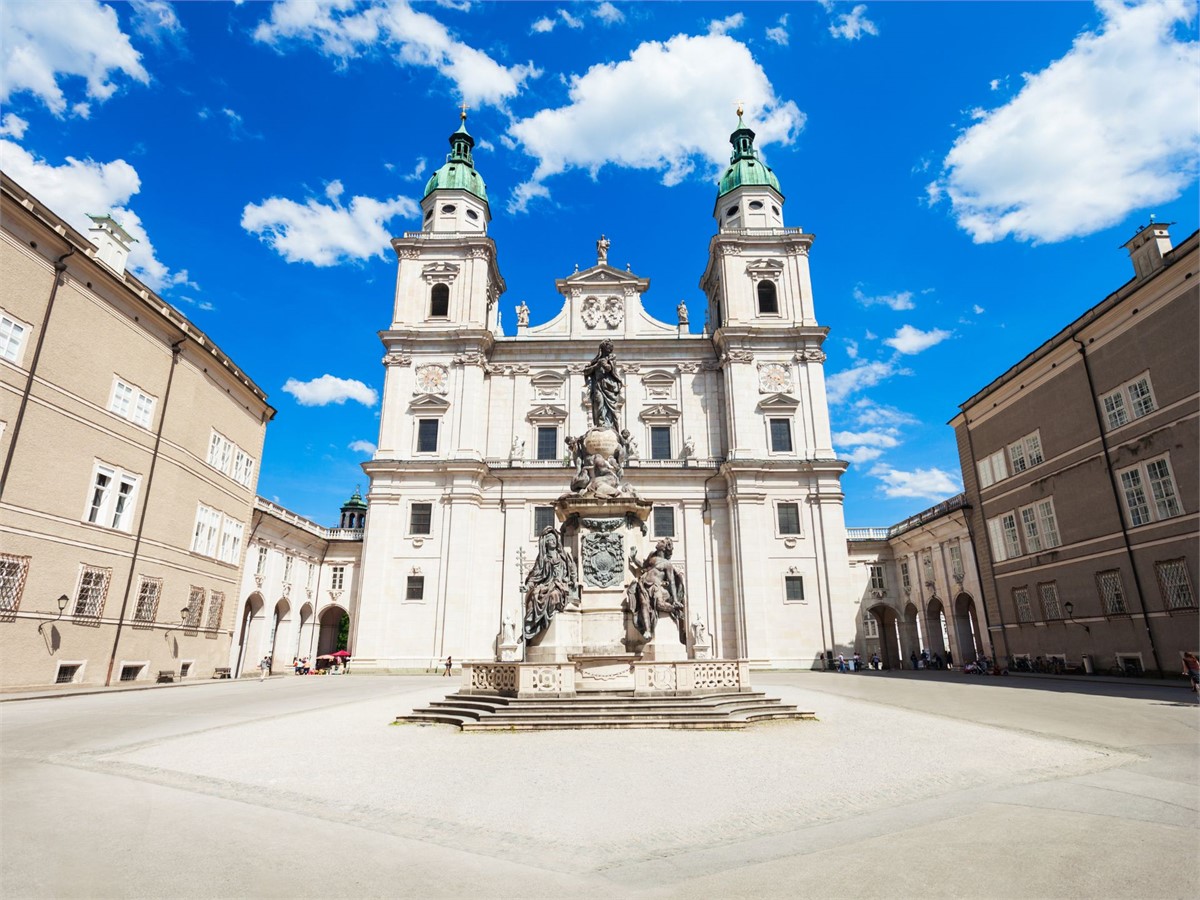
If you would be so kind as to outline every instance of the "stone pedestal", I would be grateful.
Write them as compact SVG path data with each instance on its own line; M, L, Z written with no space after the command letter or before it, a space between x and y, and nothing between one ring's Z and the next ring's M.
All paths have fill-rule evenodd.
M693 653L692 658L696 660L708 660L712 659L712 651L710 643L694 643L692 649Z
M575 688L578 693L601 692L632 691L635 687L633 662L637 658L632 654L622 654L611 656L581 656L573 660L576 668Z
M688 656L687 646L679 640L678 626L676 622L668 616L660 615L651 641L647 642L642 649L641 658L646 661L671 662L687 660Z
M523 660L523 646L519 643L502 643L499 645L500 661L511 662L518 662Z
M527 643L525 647L525 657L527 662L536 663L564 663L572 656L582 653L581 622L581 612L576 609L567 609L557 613L551 621L549 627L536 639L536 643Z
M568 495L559 499L556 505L557 515L565 522L564 539L578 562L581 585L581 653L590 656L613 657L626 654L631 650L624 608L626 583L632 578L628 561L630 549L636 547L640 556L645 554L644 524L652 503L631 497L581 497Z

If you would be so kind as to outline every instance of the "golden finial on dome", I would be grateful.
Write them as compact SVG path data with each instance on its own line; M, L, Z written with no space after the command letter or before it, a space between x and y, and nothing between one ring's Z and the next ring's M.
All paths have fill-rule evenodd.
M740 119L743 116L744 110L744 101L740 100L739 99L737 107L737 114Z

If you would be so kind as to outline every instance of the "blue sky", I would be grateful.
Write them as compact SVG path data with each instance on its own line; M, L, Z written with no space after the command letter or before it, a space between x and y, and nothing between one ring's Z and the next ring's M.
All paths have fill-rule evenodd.
M817 318L831 329L826 367L837 448L853 463L844 481L848 525L888 525L961 489L950 419L961 402L1133 274L1121 244L1151 217L1172 222L1176 242L1197 228L1200 101L1196 5L1182 0L1143 3L417 3L293 2L200 3L4 0L0 16L0 166L83 231L87 212L111 211L139 239L131 263L137 273L200 326L266 390L279 413L268 429L259 493L325 524L333 524L376 440L383 372L377 331L389 325L395 264L388 237L419 226L418 204L426 177L441 163L464 100L494 215L490 229L509 290L501 300L507 332L523 299L536 325L559 311L553 280L591 263L600 232L611 239L610 261L651 279L647 309L668 322L681 298L702 323L701 291L715 190L739 99L786 196L785 221L817 234L811 258Z

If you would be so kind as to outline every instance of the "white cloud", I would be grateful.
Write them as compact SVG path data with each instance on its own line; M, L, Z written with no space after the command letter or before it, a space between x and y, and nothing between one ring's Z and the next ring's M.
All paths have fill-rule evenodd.
M916 307L912 300L912 291L904 291L889 295L869 296L865 295L860 284L853 291L854 299L862 305L868 307L878 305L884 305L896 311L912 310Z
M985 309L981 306L977 304L972 305L972 310L976 315L980 315L984 313Z
M607 0L605 0L592 10L592 15L608 25L612 25L623 21L625 17L621 10Z
M945 340L951 336L952 332L935 328L928 331L923 331L907 324L897 330L893 337L884 340L885 344L906 355L915 355Z
M135 168L122 159L104 163L67 157L63 165L55 166L30 154L22 147L10 141L0 140L0 164L6 173L57 214L86 236L93 224L87 215L109 213L137 241L131 248L128 267L154 291L161 291L170 284L171 275L168 268L157 259L154 248L138 215L127 207L130 198L141 190L140 178Z
M373 456L378 449L374 443L360 439L352 442L348 445L348 450Z
M594 175L606 164L638 169L662 170L664 185L678 184L699 166L714 176L728 163L731 110L738 99L744 99L751 114L758 147L773 143L789 143L803 126L804 116L792 101L780 101L762 69L745 46L727 35L696 36L678 35L665 42L645 41L625 61L593 65L585 74L570 77L568 106L543 110L510 126L509 134L538 162L531 179L516 190L509 204L510 211L523 210L530 197L545 196L544 180L572 168L583 168ZM618 121L637 121L640 126L632 132L612 127Z
M170 286L184 286L199 291L200 287L195 281L191 280L187 269L183 269L176 272L170 277L169 282Z
M723 19L711 21L708 27L708 33L711 35L725 35L728 31L740 28L744 25L745 15L739 12L731 15Z
M1053 242L1091 233L1119 222L1132 211L1174 199L1195 179L1200 151L1200 108L1196 102L1196 73L1200 66L1200 43L1176 39L1175 28L1191 23L1196 6L1186 0L1160 0L1129 6L1115 0L1096 3L1105 20L1100 31L1080 33L1069 52L1036 74L1029 75L1017 96L960 134L943 162L943 175L929 191L931 202L948 195L957 223L979 244L1010 237L1037 242Z
M51 112L60 117L67 111L68 101L59 81L64 77L77 76L85 80L87 97L100 101L108 100L118 88L109 78L121 74L137 82L149 83L149 75L140 62L141 57L121 30L115 10L94 0L78 0L72 3L30 2L7 2L0 5L0 102L7 102L14 95L27 92L41 100Z
M853 446L867 446L885 449L889 449L898 446L900 442L896 437L896 433L893 429L856 432L843 431L833 434L833 442L838 445Z
M428 163L425 157L419 157L412 172L402 178L407 181L417 181L421 180L427 168Z
M294 396L301 406L323 406L331 404L343 405L348 399L369 407L375 405L378 399L377 392L358 380L338 378L328 374L307 382L302 382L294 378L289 378L281 390Z
M874 460L879 458L884 452L880 449L864 446L856 447L856 448L842 457L852 463L860 464Z
M348 0L278 0L271 8L270 19L259 23L253 34L256 40L278 47L290 40L311 42L344 66L352 59L383 46L391 51L397 63L403 66L430 67L455 83L457 92L471 105L501 106L520 91L527 80L541 74L532 64L504 66L485 53L456 39L442 23L429 14L416 11L406 2L385 3L375 2L361 8Z
M781 46L787 46L789 42L789 35L787 27L788 14L784 14L779 19L776 25L766 29L766 35L767 39Z
M829 28L829 33L836 38L848 40L859 40L864 34L875 36L879 34L878 27L866 17L866 4L858 4L848 13L835 16ZM830 5L825 7L830 10Z
M895 426L919 424L919 420L910 414L893 407L878 404L868 398L856 400L852 407L855 420L859 425L874 426L886 426L894 430Z
M554 18L543 16L532 23L531 30L536 33L548 33L554 30L557 23Z
M28 122L20 117L13 113L5 113L0 123L0 137L6 137L10 136L19 140L23 137L28 127Z
M871 468L870 474L882 482L882 491L888 498L914 498L934 500L943 500L963 490L957 474L934 467L909 471L897 470L885 464L877 464Z
M585 26L582 19L572 16L566 9L558 9L558 15L567 26L573 29L581 29Z
M383 256L390 243L390 235L383 224L398 216L417 216L420 208L414 200L402 196L384 200L361 196L352 197L347 207L340 202L341 182L335 180L326 186L326 197L332 201L327 205L311 197L303 204L281 197L269 198L258 204L246 204L240 224L247 231L258 236L289 262L308 262L319 267Z
M861 360L849 369L835 373L827 378L827 400L834 404L840 403L856 392L874 386L895 376L912 374L907 370L899 367L892 360L881 360L871 361Z
M997 91L999 88L1001 83L999 79L992 79L989 83L989 87L991 91Z
M130 0L134 13L135 28L138 34L159 45L166 39L175 43L184 31L172 5L166 0Z

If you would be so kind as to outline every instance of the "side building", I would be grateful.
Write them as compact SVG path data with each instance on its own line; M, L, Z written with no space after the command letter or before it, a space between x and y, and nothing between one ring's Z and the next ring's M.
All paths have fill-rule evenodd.
M244 545L254 497L266 424L275 413L262 390L194 324L124 269L132 239L110 217L96 217L88 240L7 176L0 176L0 530L0 685L5 688L62 683L94 684L208 676L226 665Z
M259 496L255 501L252 523L228 665L234 677L258 674L259 661L270 656L273 672L288 668L294 658L307 658L315 669L317 658L346 648L352 617L357 615L362 540L368 506L357 489L343 507L338 528L325 528Z
M1200 457L1200 287L1197 282L1197 233L1173 249L1166 224L1150 224L1127 242L1136 276L962 404L953 420L977 546L992 644L1002 657L1055 657L1090 670L1179 672L1182 653L1200 644L1196 600Z
M958 665L984 656L994 658L985 618L966 494L959 494L887 528L847 528L850 579L861 606L861 620L855 648L868 660L877 653L884 668L907 668L924 654Z

